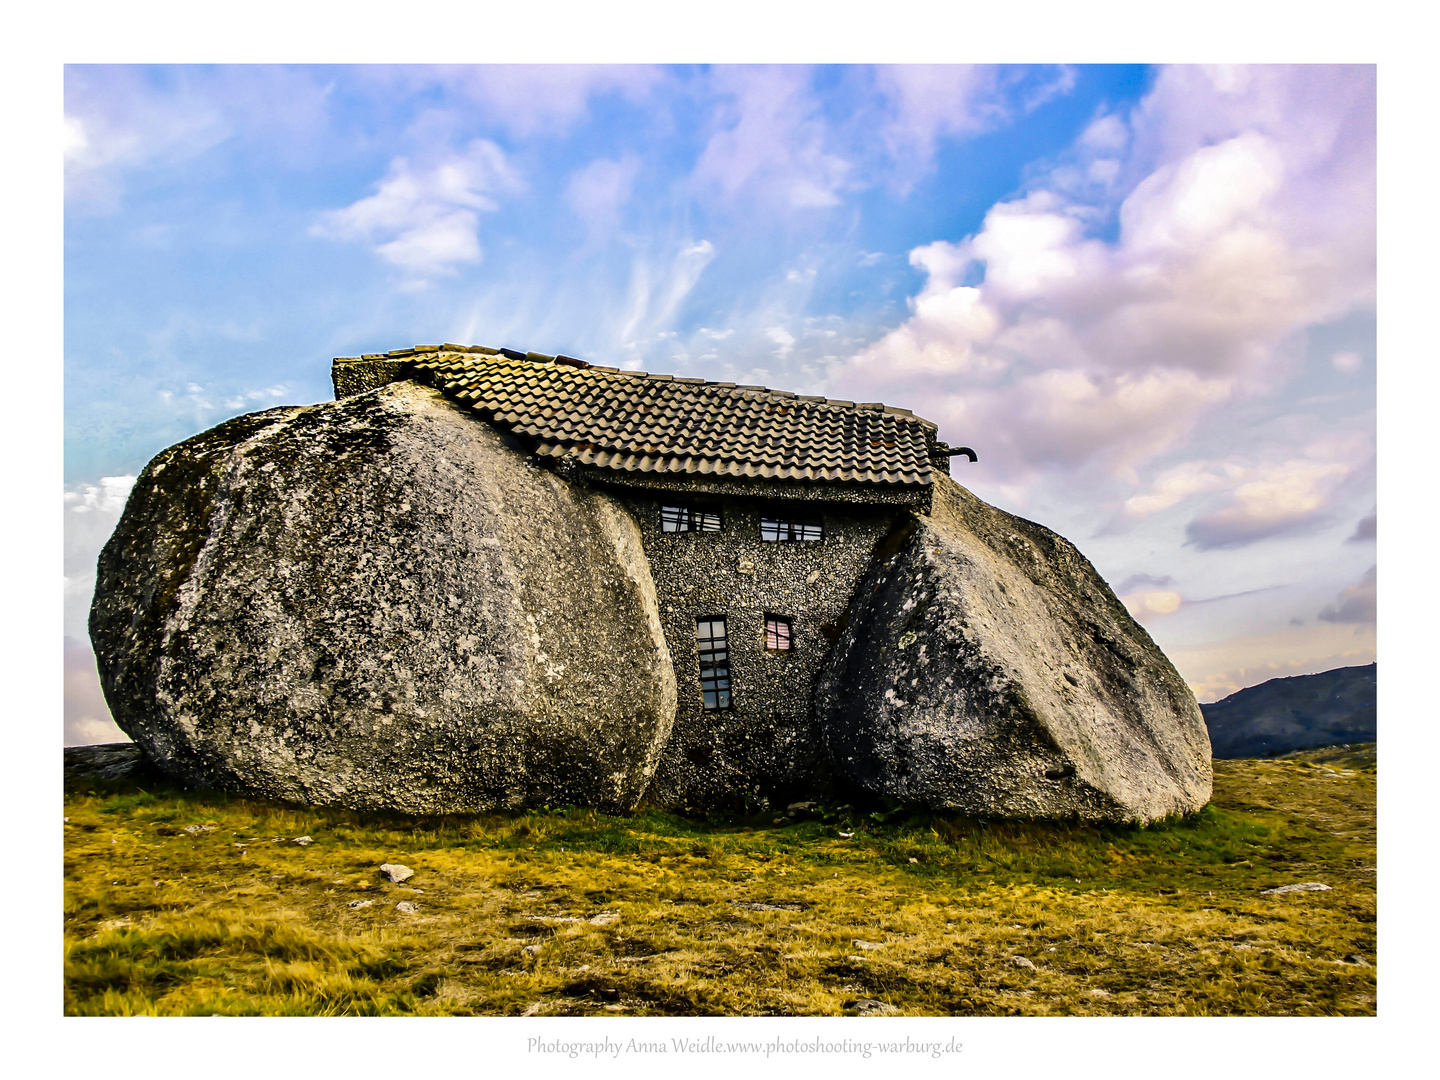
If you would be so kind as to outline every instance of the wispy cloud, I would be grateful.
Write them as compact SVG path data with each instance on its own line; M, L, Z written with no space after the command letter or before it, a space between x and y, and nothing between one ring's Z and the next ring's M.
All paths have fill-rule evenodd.
M976 134L1009 122L1016 114L1028 112L1074 87L1075 71L1067 67L1004 68L991 66L906 64L878 66L874 73L875 84L884 101L884 119L879 126L879 136L894 164L892 186L905 194L931 166L941 138Z
M592 161L572 175L565 188L565 201L573 213L583 221L591 244L605 240L620 230L624 208L631 197L640 162L632 154L617 160L601 158Z
M713 86L719 97L713 121L715 128L693 170L692 181L697 190L714 192L733 200L742 194L792 210L820 209L838 206L851 162L827 146L829 130L811 86L811 72L804 68L772 67L764 68L720 68L714 72Z

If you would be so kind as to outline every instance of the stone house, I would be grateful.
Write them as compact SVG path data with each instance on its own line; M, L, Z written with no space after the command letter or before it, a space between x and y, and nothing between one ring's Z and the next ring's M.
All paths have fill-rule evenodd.
M432 387L517 441L518 447L572 480L610 491L628 508L640 527L676 677L677 701L672 734L649 787L649 798L665 804L702 805L814 794L815 779L828 771L814 705L815 682L841 629L857 585L890 537L930 508L935 472L949 474L951 455L975 453L937 440L937 425L902 408L801 395L762 387L621 370L568 357L444 344L334 360L332 372L337 400L406 378Z
M861 792L978 816L1148 820L1198 809L1211 795L1210 749L1199 707L1183 679L1079 551L1052 531L987 504L948 476L952 454L932 423L903 409L590 365L570 357L446 345L334 360L335 400L239 416L159 453L141 473L99 562L89 630L111 714L156 765L183 782L311 803L434 814L539 805L751 807Z

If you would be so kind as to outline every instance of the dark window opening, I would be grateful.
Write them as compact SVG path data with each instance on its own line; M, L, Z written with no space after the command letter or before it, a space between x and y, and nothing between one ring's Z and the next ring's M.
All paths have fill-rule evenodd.
M699 509L691 507L661 506L662 532L670 533L687 532L706 532L721 531L721 516L718 510L710 509Z
M790 619L779 616L766 614L765 619L765 649L772 651L790 651L792 647L792 624Z
M725 709L731 707L731 689L726 622L723 617L697 619L697 641L700 679L704 709L709 710Z
M762 518L761 523L761 540L768 542L807 542L820 541L823 537L823 529L819 522L796 522Z

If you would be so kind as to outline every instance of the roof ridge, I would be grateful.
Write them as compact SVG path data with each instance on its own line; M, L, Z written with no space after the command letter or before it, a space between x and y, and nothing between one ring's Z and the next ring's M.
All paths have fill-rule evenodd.
M831 407L852 412L880 412L915 421L928 428L938 431L938 425L908 409L877 402L859 403L843 399L832 399L817 395L801 395L792 391L772 389L764 386L624 369L587 363L567 355L553 355L476 345L445 343L441 345L419 345L378 354L364 354L358 357L334 357L336 363L383 360L399 360L433 353L438 356L446 353L468 355L500 356L512 363L561 366L583 371L587 370L656 382L674 382L697 387L702 386L738 392L739 396L765 394L775 399L817 406Z

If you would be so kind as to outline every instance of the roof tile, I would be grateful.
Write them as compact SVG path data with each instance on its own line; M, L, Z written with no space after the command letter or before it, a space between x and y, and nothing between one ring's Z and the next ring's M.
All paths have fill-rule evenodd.
M570 458L590 466L617 471L845 482L916 489L932 484L930 456L936 425L906 410L718 382L587 365L571 357L448 345L394 351L384 357L403 362L407 371L489 420L536 440L539 455Z

